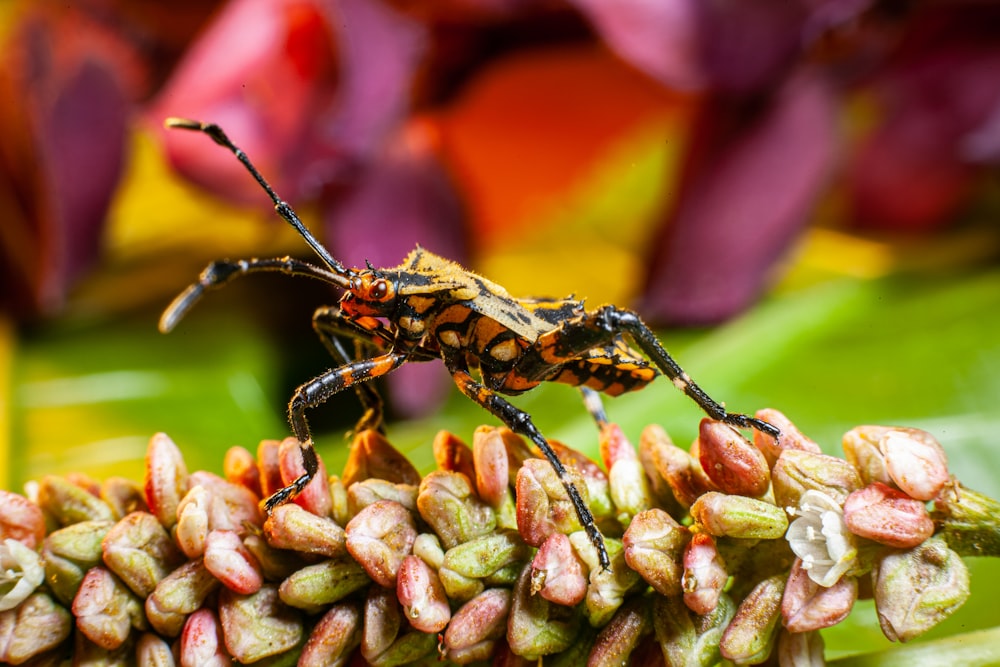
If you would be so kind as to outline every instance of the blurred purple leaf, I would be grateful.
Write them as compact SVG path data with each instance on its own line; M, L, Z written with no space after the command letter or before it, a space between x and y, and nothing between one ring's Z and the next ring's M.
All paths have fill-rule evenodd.
M693 160L680 187L679 202L652 257L640 312L656 322L699 324L717 322L734 315L754 301L765 288L773 265L804 228L813 206L832 169L836 155L837 131L834 98L824 79L816 71L804 70L788 80L784 86L754 109L722 97L713 99L696 131Z

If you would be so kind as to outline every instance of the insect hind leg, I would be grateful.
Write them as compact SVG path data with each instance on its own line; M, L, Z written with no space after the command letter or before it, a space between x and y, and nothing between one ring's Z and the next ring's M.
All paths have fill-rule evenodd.
M589 539L597 551L600 564L603 570L610 569L610 561L603 537L595 523L593 515L574 484L570 480L566 469L552 448L531 420L530 415L514 406L481 383L476 382L466 370L449 364L454 381L462 393L498 418L511 430L530 439L541 451L557 474Z

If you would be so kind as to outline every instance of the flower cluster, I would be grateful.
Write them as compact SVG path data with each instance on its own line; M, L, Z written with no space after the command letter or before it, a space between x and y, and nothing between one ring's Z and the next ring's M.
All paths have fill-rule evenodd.
M905 641L924 632L963 604L970 585L960 554L996 553L996 503L950 481L942 448L929 434L909 428L858 427L844 437L846 460L826 455L776 410L757 413L782 429L777 439L757 433L752 442L727 425L705 419L690 451L675 446L660 427L647 427L635 449L614 423L600 427L602 467L566 446L553 443L606 539L611 566L603 570L558 476L520 437L503 428L479 427L470 446L444 431L433 442L438 469L423 477L380 433L358 433L342 476L328 476L324 468L295 499L266 516L260 501L303 473L297 440L263 441L255 455L239 446L226 453L223 476L187 470L178 447L163 433L151 438L144 486L116 477L99 484L84 476L46 477L29 486L27 496L0 491L0 662L57 665L71 654L76 662L202 665L272 660L266 664L341 665L360 658L377 666L441 660L464 665L498 656L531 660L552 655L553 663L711 665L723 657L737 664L756 664L774 656L781 665L823 664L822 640L816 631L844 619L869 577L882 628L890 639Z

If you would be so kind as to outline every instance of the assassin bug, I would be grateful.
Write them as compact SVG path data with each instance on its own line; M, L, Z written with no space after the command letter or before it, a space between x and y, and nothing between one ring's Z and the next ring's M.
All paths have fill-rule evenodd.
M306 487L318 468L305 412L342 390L354 387L367 410L360 426L380 426L381 408L377 393L362 382L387 374L407 361L442 359L459 390L513 430L533 441L557 472L605 570L611 565L602 538L591 514L554 451L527 414L499 395L517 395L549 380L613 395L642 388L662 372L711 417L737 427L751 427L777 437L775 426L747 415L726 412L724 406L710 397L682 370L636 313L607 304L591 311L576 299L516 299L496 284L418 246L395 268L345 268L313 237L290 206L280 198L247 157L217 125L171 117L166 127L200 131L233 153L271 198L277 213L300 234L321 260L323 267L288 257L211 262L195 282L171 303L160 319L160 331L169 332L206 291L222 286L235 277L269 270L317 279L344 290L337 307L319 307L314 316L314 328L339 365L298 387L287 408L292 431L299 441L306 473L265 501L268 512ZM354 339L358 354L350 355L336 336ZM627 335L639 351L624 342Z

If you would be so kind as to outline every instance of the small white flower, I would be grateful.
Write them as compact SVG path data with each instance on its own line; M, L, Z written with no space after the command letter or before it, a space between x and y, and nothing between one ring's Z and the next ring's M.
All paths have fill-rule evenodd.
M44 579L44 571L39 554L19 541L9 538L0 543L0 611L5 611L16 607L34 592Z
M786 537L793 551L800 559L811 580L824 587L832 587L854 564L857 554L853 537L847 528L841 508L834 499L820 491L810 490L803 494L794 513L799 516L789 526Z

